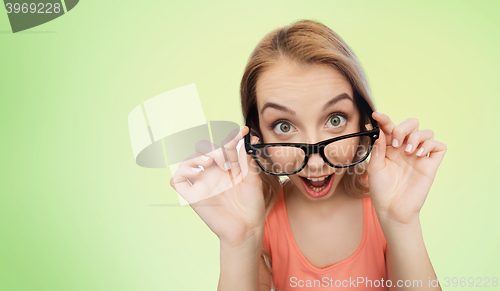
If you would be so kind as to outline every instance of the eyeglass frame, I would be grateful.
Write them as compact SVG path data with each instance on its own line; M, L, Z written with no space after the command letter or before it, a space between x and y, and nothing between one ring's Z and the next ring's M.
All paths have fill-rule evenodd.
M250 130L248 134L244 138L245 149L247 154L251 155L254 160L265 173L278 176L291 175L295 174L303 170L307 164L310 155L312 154L319 153L327 165L336 168L349 168L366 160L370 154L375 142L379 138L380 130L377 122L372 118L370 113L369 118L373 129L368 131L349 134L325 140L314 144L300 143L281 143L251 144L250 140L250 136L251 129L249 125L249 122L251 114L248 114L245 124ZM271 172L267 170L259 163L256 151L262 148L269 147L285 146L301 148L305 154L304 162L298 170L288 173L281 173ZM358 136L369 136L371 139L371 143L365 157L357 162L348 165L338 166L340 165L335 165L329 162L324 152L325 147L329 144L337 141Z

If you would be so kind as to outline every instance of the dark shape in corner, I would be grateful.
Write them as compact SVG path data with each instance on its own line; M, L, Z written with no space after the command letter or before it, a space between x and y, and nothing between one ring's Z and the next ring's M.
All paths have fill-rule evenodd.
M65 14L61 0L29 0L29 3L13 0L4 0L6 10L13 33L14 33L32 28L48 22ZM68 12L78 4L79 0L62 0L65 4Z

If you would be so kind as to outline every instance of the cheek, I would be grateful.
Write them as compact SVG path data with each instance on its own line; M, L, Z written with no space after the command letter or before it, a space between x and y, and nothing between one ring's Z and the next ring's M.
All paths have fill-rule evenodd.
M352 138L345 139L335 142L331 143L325 147L324 153L327 158L332 164L341 166L342 165L346 165L356 160L356 157L359 150L359 144L360 140L359 137L354 137Z
M281 141L277 140L273 131L273 129L269 129L267 126L262 125L261 124L260 129L262 136L262 140L259 140L259 143L276 143Z
M305 159L305 152L299 148L289 147L269 147L266 151L267 160L271 163L274 171L279 170L282 172L293 172L299 169L302 165Z
M335 175L336 182L335 180L334 183L337 184L338 184L340 180L345 174L347 172L348 168L336 168Z
M367 157L371 143L370 137L366 136L359 136L341 140L330 144L325 147L325 155L330 162L335 165L347 165L358 162L365 159Z

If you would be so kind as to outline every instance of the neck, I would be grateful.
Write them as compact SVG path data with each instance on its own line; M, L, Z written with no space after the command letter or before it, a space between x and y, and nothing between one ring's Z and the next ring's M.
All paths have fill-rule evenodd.
M334 190L333 194L325 199L321 199L315 200L309 199L303 194L299 188L302 185L295 185L291 180L286 183L285 188L285 198L288 205L301 205L295 209L301 212L314 213L320 216L327 216L333 213L349 200L350 196L347 195L340 182Z

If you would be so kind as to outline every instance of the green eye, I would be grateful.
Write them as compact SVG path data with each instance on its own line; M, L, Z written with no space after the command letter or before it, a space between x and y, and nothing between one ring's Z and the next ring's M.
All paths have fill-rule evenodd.
M286 123L281 123L280 128L281 131L285 133L289 132L291 127L290 124Z
M342 126L345 122L345 118L343 116L337 115L335 115L330 118L329 123L334 127L338 127Z
M278 123L274 126L273 127L277 134L284 134L289 133L293 131L293 126L289 123L284 121L279 123Z

